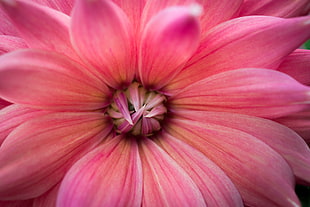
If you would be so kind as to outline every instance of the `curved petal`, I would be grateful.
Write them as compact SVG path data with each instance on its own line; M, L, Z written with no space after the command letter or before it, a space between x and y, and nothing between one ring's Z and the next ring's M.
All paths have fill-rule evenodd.
M60 181L70 166L103 140L111 130L110 122L105 119L104 114L92 112L94 113L52 113L26 122L15 129L4 141L0 149L0 199L4 200L23 199L27 199L40 196Z
M5 35L0 35L0 55L1 55L5 53L19 49L26 48L28 47L22 38L17 37L13 36Z
M154 207L163 206L198 206L196 207L206 206L202 195L199 189L188 175L172 158L150 139L145 139L141 142L140 149L140 154L142 162L143 174L143 197L142 206L148 207L150 206Z
M294 178L291 169L282 157L267 145L254 137L241 131L214 124L208 124L191 120L171 119L166 127L167 132L173 136L189 144L199 150L220 167L231 179L239 191L246 206L288 206L295 207L300 205L297 197L294 192Z
M57 207L65 207L88 206L96 207L125 206L141 206L142 194L142 175L141 162L136 141L128 139L128 140L123 137L114 137L113 139L100 147L97 148L78 161L70 170L65 177L61 185L57 202Z
M165 85L179 72L181 68L194 52L198 46L200 35L200 29L198 16L199 14L199 9L192 7L170 7L155 15L146 26L145 30L143 31L141 43L139 50L139 76L143 85L148 88L159 89Z
M18 33L15 28L7 14L5 12L0 3L0 17L1 21L0 28L0 34L3 35L18 36Z
M232 112L258 116L268 118L276 118L300 111L308 107L310 102L310 87L304 86L285 74L273 70L263 69L240 69L225 72L209 77L191 85L181 91L170 99L171 104L173 108L200 110L215 111Z
M310 5L309 0L297 0L299 1L285 0L278 1L272 0L259 0L261 1L253 0L244 0L244 2L241 8L240 14L241 16L252 15L260 15L275 16L288 18L291 17L305 15L310 11Z
M133 40L133 35L132 26L124 12L110 0L92 0L94 1L77 0L72 13L71 30L71 34L72 42L79 54L98 69L107 83L109 85L115 88L121 88L131 83L135 74L135 46Z
M241 68L261 68L276 69L285 57L298 47L310 37L310 16L306 17L285 19L275 17L259 16L251 16L249 17L243 17L234 19L221 24L214 28L208 33L205 39L201 44L197 52L189 61L181 73L171 82L167 88L171 90L181 89L190 84L214 74L225 71Z
M68 15L70 15L74 2L74 0L32 0L30 1L35 2L44 5L62 12Z
M0 110L0 120L2 120L0 123L0 146L5 139L16 127L30 119L34 118L39 117L48 113L50 112L44 111L28 108L16 104L12 104L4 109Z
M56 201L60 184L57 184L57 185L53 187L47 192L39 197L34 199L33 201L33 205L30 207L55 207L56 205Z
M71 57L71 58L79 60L77 56L71 45L69 34L69 24L70 18L66 15L53 9L36 4L30 1L16 0L7 1L5 0L1 0L0 2L3 7L11 19L18 30L21 36L26 42L29 47L50 50L58 52Z
M275 121L287 126L295 131L301 136L303 137L308 144L310 144L310 109L307 110L292 114L288 116L279 118L280 119L275 119Z
M273 149L281 155L288 163L292 168L293 172L298 179L310 183L310 150L305 142L293 131L288 128L273 121L256 117L249 116L240 114L221 112L193 111L189 110L177 111L176 114L177 116L196 121L199 121L205 123L211 123L235 129L247 133L269 145ZM307 123L310 123L310 118Z
M294 78L303 84L308 85L310 85L310 50L297 49L297 50L292 53L284 59L284 60L280 65L277 70L279 71L287 74Z
M157 0L155 1L147 1L145 7L143 11L141 23L143 28L152 17L162 10L172 6L189 6L195 4L201 5L204 11L201 16L200 21L201 21L202 35L202 39L206 32L211 28L220 23L230 19L238 14L241 5L243 1L241 0L233 0L235 1L227 0L218 1L210 0Z
M200 190L203 196L207 206L218 207L228 207L235 206L233 207L243 206L243 202L241 198L239 193L234 185L224 172L215 164L200 152L194 148L164 132L158 136L158 139L156 140L165 151L186 171L196 184Z
M113 0L113 2L114 2L125 12L129 19L135 31L135 35L139 35L139 31L141 24L141 18L142 12L144 8L145 4L147 0Z
M110 90L100 81L85 69L77 63L58 54L49 52L34 50L22 50L0 56L0 96L12 102L28 105L32 107L56 110L79 111L92 110L101 109L109 103Z

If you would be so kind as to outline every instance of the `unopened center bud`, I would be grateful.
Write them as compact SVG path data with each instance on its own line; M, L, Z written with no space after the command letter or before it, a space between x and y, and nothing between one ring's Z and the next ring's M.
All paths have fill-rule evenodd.
M117 132L121 134L124 133L130 133L134 135L151 136L155 132L161 130L161 121L163 120L167 110L164 104L166 100L165 96L154 91L147 91L143 86L136 82L134 82L125 90L120 90L116 91L113 97L113 100L108 109L107 113L112 119Z

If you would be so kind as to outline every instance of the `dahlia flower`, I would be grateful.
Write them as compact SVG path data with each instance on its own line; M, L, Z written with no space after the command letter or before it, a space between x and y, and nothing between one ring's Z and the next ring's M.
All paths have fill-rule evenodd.
M0 4L5 13L0 12L5 21L1 23L0 90L1 104L6 106L0 110L0 206L62 207L143 206L288 206L295 207L301 205L294 191L295 182L310 184L310 149L302 137L302 132L309 129L310 92L308 72L303 72L304 68L309 68L309 51L296 49L310 37L310 17L280 18L303 15L307 1L294 1L285 12L267 16L242 16L258 13L270 13L274 7L272 3L265 10L253 1L212 1L170 0L146 1L76 0L72 9L72 1L46 1L0 0ZM300 132L298 126L304 126Z

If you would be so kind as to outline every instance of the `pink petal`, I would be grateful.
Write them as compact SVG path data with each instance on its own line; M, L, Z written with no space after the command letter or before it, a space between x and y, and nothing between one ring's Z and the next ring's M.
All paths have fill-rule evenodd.
M306 85L310 85L310 50L306 50L298 49L292 53L284 59L284 60L280 65L278 69L278 70L291 76L300 82Z
M3 35L18 36L18 31L17 33L16 29L10 20L10 19L3 9L0 3L0 17L1 21L0 28L0 34Z
M138 35L141 23L141 18L142 12L146 2L146 0L112 0L124 11L133 25L133 27L137 34L134 35Z
M8 52L23 48L27 48L27 46L23 39L18 37L6 35L0 35L0 55Z
M220 167L231 179L239 191L246 206L289 206L294 207L299 205L298 199L294 192L294 178L289 166L282 157L267 145L261 141L250 135L241 131L214 124L208 124L196 121L176 119L170 119L166 129L172 136L184 141L199 150Z
M101 109L109 103L110 90L105 85L80 65L58 54L54 53L35 50L22 50L0 56L0 96L12 102L29 105L33 107L57 110L65 110L76 111Z
M262 141L267 144L284 158L292 168L295 175L301 180L308 181L306 182L310 183L310 150L304 141L293 131L288 128L277 123L266 119L238 114L222 112L191 111L187 110L177 112L177 115L191 120L203 122L207 124L211 123L235 129L246 133ZM309 118L308 123L308 127L310 123ZM294 120L297 122L299 120Z
M33 207L33 200L22 200L18 201L0 201L0 206L3 207Z
M24 107L16 104L13 104L1 110L0 111L0 120L2 120L0 123L0 145L11 132L13 130L18 126L23 123L30 119L42 116L43 115L48 113L47 111L43 111Z
M261 69L241 69L224 72L210 77L193 84L182 90L170 100L173 108L190 109L197 110L212 111L233 112L269 118L274 118L284 116L294 112L301 111L307 107L310 100L310 87L306 87L287 75L273 70Z
M152 206L156 207L161 206L206 206L204 200L200 191L193 181L185 171L166 153L157 145L149 139L144 139L141 143L140 153L142 162L143 172L143 197L142 206L148 207Z
M196 8L190 7L170 7L162 11L152 18L146 26L145 30L143 31L139 55L139 75L143 85L154 89L159 89L165 85L179 72L181 68L194 52L198 46L200 34L200 28Z
M33 3L29 1L17 0L5 1L7 0L2 0L0 3L3 7L9 16L12 20L14 24L19 31L20 35L26 42L30 47L56 51L63 54L71 57L75 59L79 59L78 58L72 47L70 42L69 31L69 24L70 18L66 15L62 13L52 9Z
M310 109L307 110L292 114L288 116L279 118L274 120L289 127L295 131L309 144L310 144Z
M128 206L141 206L142 192L142 174L141 163L139 155L137 143L133 140L122 137L115 137L109 142L97 148L85 156L74 165L67 174L61 185L57 202L57 207L80 207L85 206L97 207Z
M72 9L74 0L32 0L30 1L35 2L44 5L62 12L68 15L70 15L70 13Z
M283 19L274 17L260 16L252 16L239 18L220 24L209 32L197 52L189 61L183 70L172 82L168 87L171 90L180 89L190 84L209 76L221 72L241 68L263 68L276 69L285 57L298 47L310 37L310 17L293 18L289 19Z
M57 185L53 187L48 191L44 194L39 197L34 199L32 207L55 207L56 205L56 201L60 184L57 184Z
M216 165L210 160L200 152L183 142L173 137L166 133L159 134L158 141L163 148L190 176L196 184L199 189L203 195L205 201L208 206L217 207L232 206L236 207L239 206L243 206L243 203L239 194L239 193L234 185L224 172Z
M253 0L245 0L241 8L241 10L240 15L244 16L249 15L266 15L270 16L287 17L285 18L303 15L305 15L310 11L310 7L309 0L300 0L296 1L288 0L280 0L282 1L274 0L259 0L261 1Z
M202 37L204 37L206 31L218 24L227 20L237 15L239 11L239 8L242 3L242 0L233 0L235 1L227 0L216 1L212 0L157 0L155 1L147 1L145 7L143 11L142 20L142 25L145 26L148 21L159 12L164 9L168 7L175 6L187 6L195 4L201 5L204 11L203 12L200 19L201 23L202 33Z
M136 58L134 54L136 49L133 40L133 32L128 18L120 8L111 1L107 0L92 0L94 1L77 0L72 14L71 31L72 42L79 54L98 69L107 83L114 88L121 88L131 83L134 77L135 67L134 63Z
M68 169L72 164L104 139L111 129L109 122L105 118L103 113L55 113L43 116L26 122L15 129L4 141L0 149L0 199L6 200L21 199L28 199L40 196L60 181Z

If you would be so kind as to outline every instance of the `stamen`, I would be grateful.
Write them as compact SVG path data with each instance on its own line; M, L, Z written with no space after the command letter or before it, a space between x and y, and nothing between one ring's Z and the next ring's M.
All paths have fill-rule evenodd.
M116 132L120 134L123 133L130 133L136 136L140 135L145 136L150 136L155 132L161 129L160 121L164 119L164 114L168 111L164 105L166 98L162 95L154 91L148 91L142 87L138 82L134 82L125 90L120 91L116 91L107 113L112 119L116 129Z

